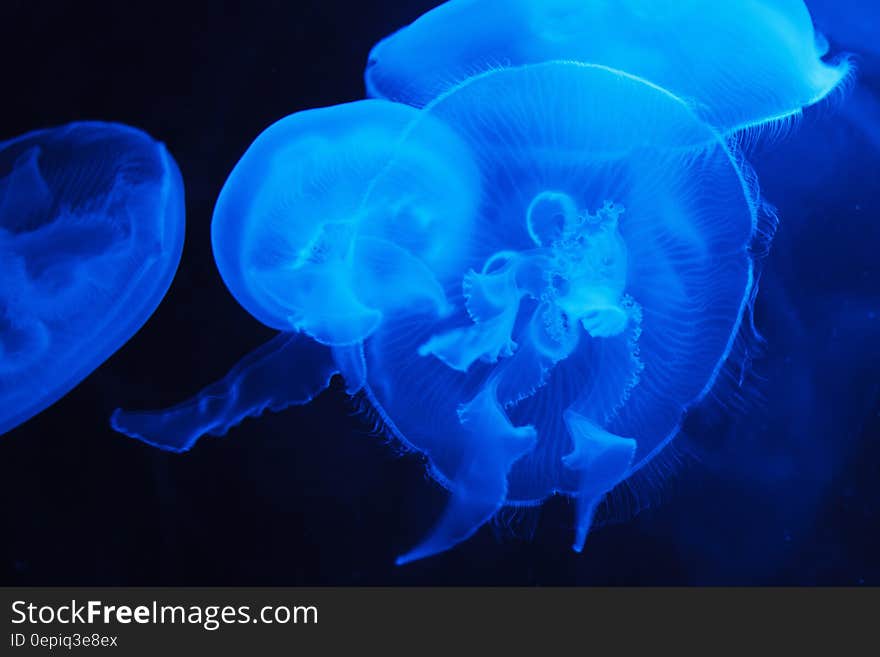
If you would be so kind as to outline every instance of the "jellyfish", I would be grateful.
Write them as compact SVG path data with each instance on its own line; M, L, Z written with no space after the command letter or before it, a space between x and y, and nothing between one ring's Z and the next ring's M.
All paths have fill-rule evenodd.
M492 68L554 60L571 60L604 65L642 77L693 103L703 117L725 134L785 119L828 95L849 73L849 60L824 61L828 44L816 34L803 0L747 0L721 3L705 0L449 0L377 44L371 52L365 74L368 95L422 106L458 82Z
M85 122L31 132L0 144L0 434L7 432L58 400L131 338L148 319L167 291L180 259L184 233L183 187L179 169L165 147L139 130L119 124Z
M451 491L449 507L427 539L399 559L403 563L440 552L465 539L506 505L532 506L557 493L577 499L574 550L582 550L597 505L608 491L646 464L678 433L683 414L710 390L737 334L754 285L751 245L756 237L759 192L743 161L685 101L657 86L616 69L574 62L550 62L498 69L474 76L430 102L424 113L454 126L481 162L479 220L465 245L469 267L447 283L447 296L457 312L435 321L415 313L383 325L363 346L370 400L404 442L428 456L433 475Z
M334 344L310 329L312 321L300 320L192 400L162 412L117 412L112 420L116 429L166 449L187 450L201 433L222 434L244 417L310 400L336 372L344 375L348 392L360 394L376 410L388 434L425 457L430 475L450 492L450 505L426 539L398 559L399 565L440 553L467 539L505 506L535 506L556 493L577 499L573 549L582 551L597 507L608 491L648 463L677 433L684 413L710 390L730 350L753 291L752 245L757 227L758 189L748 169L723 138L682 99L648 81L606 66L568 61L553 61L488 70L454 86L419 110L396 108L411 116L364 186L353 232L374 235L372 216L381 233L419 261L398 269L383 288L390 301L353 296L381 314L380 320ZM419 201L404 214L407 226L435 226L416 237L409 231L386 231L386 213L416 190ZM248 240L214 231L218 265L225 268L221 248L235 248L241 261ZM347 277L326 276L323 298L355 290ZM276 289L278 304L301 303L304 287ZM468 220L457 220L447 209L461 199ZM426 290L432 303L416 303L410 285ZM447 174L423 176L424 158ZM373 280L355 256L348 258L361 278ZM214 222L219 229L227 204L221 197ZM432 259L436 239L444 244L442 257ZM326 327L324 308L309 304ZM286 256L287 268L300 259L295 250ZM396 294L404 294L413 302L394 304ZM286 204L285 213L299 211L299 204ZM360 190L362 178L345 177ZM447 170L433 158L456 165ZM253 201L259 190L243 190Z
M165 449L184 452L204 433L222 434L246 417L310 401L339 372L352 393L361 389L366 374L359 346L393 315L414 310L439 318L453 312L440 281L463 267L458 244L475 217L478 172L464 143L442 122L428 119L417 136L404 140L406 129L420 112L411 107L382 100L367 100L300 112L280 120L261 133L234 168L218 197L212 222L212 240L216 263L225 283L240 304L256 318L282 334L245 358L224 378L192 400L164 413L114 413L115 429ZM394 169L379 177L394 162Z

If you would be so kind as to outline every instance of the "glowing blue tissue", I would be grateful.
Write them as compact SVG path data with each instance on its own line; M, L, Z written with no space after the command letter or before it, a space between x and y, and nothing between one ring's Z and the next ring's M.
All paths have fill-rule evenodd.
M178 168L164 147L133 127L105 123L75 123L66 126L32 132L0 144L0 435L18 425L59 399L132 337L150 316L166 292L180 259L184 230L183 186Z
M756 231L757 190L736 156L687 103L661 88L617 70L572 62L552 62L494 70L467 79L421 110L382 101L369 101L289 116L261 135L233 171L217 204L212 232L216 259L224 280L242 304L263 322L286 332L244 359L225 378L176 408L155 412L115 412L115 429L167 450L186 451L203 433L222 434L245 417L309 401L339 372L348 390L372 403L389 434L426 456L433 476L452 492L449 508L427 540L399 559L400 564L440 552L467 538L505 505L535 505L556 492L578 498L574 548L582 549L597 504L609 490L650 460L677 432L684 411L708 391L729 351L754 287L750 246Z
M426 541L401 558L403 562L441 552L467 537L505 505L535 505L556 492L578 498L575 549L582 549L594 510L604 494L650 460L678 431L683 412L710 389L737 333L753 284L751 246L756 230L757 190L721 139L680 99L657 87L613 69L568 61L499 69L470 78L425 107L423 118L446 121L479 157L481 198L474 230L460 241L469 267L441 279L455 312L441 318L415 313L385 321L364 345L368 396L397 437L429 457L433 475L452 491L449 509ZM409 129L409 138L419 138L419 122Z
M880 44L877 39L880 16L880 5L873 0L805 0L816 25L830 38L838 42L858 55L880 55ZM877 61L872 61L870 66L877 68Z
M441 314L449 309L435 277L460 267L457 238L469 231L476 195L471 157L450 129L434 121L415 138L400 142L404 129L419 113L407 106L376 100L302 112L278 121L259 136L233 170L218 199L211 229L216 262L225 282L241 304L265 324L283 331L300 330L326 345L356 344L371 334L386 314L407 307L427 307ZM398 179L383 178L383 185L370 189L371 182L394 157L402 174Z
M426 116L418 135L404 139L407 127L421 115L417 109L377 99L297 113L273 124L256 139L229 176L217 202L211 229L216 263L229 289L246 309L268 326L287 332L244 359L224 380L204 390L196 399L162 413L114 413L114 428L154 445L175 451L187 450L205 433L222 434L246 417L307 402L326 387L333 373L344 372L351 393L361 389L365 376L360 344L391 316L415 310L436 318L453 312L439 279L461 271L460 237L469 233L476 214L478 173L467 148L448 126ZM394 170L378 177L394 163Z
M808 0L808 6L818 26L836 43L852 52L860 74L842 108L842 114L846 120L856 126L875 149L880 150L880 95L876 90L876 80L880 72L880 4L872 0ZM874 85L866 84L862 78L875 79Z
M848 75L848 61L825 62L827 43L816 34L803 0L743 0L719 2L715 0L450 0L374 46L365 74L368 95L421 106L456 84L484 70L554 60L571 60L608 66L648 80L699 106L701 115L723 132L759 125L787 117L824 98Z
M281 333L191 400L161 412L114 412L115 429L169 451L188 451L203 434L223 435L244 418L310 401L341 373L348 392L369 403L389 435L425 457L430 474L450 492L450 505L425 540L397 560L403 563L437 554L465 540L505 506L535 506L556 493L576 499L573 548L582 551L597 507L608 492L650 462L678 432L685 413L709 393L728 359L756 290L753 253L761 253L772 230L753 175L729 138L734 131L783 119L828 95L849 74L849 60L825 61L826 48L801 0L751 0L721 4L702 0L452 0L375 46L365 78L373 100L294 114L262 133L233 170L218 200L211 229L216 262L229 290L250 313Z

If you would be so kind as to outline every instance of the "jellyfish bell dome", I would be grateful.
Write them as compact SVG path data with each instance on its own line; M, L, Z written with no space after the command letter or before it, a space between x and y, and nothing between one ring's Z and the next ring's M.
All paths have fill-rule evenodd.
M167 291L180 259L184 233L183 185L179 170L164 146L135 128L111 123L85 122L31 132L0 144L0 435L56 401L117 350L145 323Z
M430 537L401 560L407 561L439 552L464 539L504 505L535 505L556 492L578 498L576 549L581 549L596 505L608 490L645 464L677 433L684 411L707 392L729 352L752 287L752 262L748 250L755 231L757 193L718 133L695 114L689 104L652 83L607 67L567 61L510 67L472 76L426 105L422 120L439 120L452 128L478 161L480 198L471 231L458 243L465 267L439 278L453 311L441 317L414 310L383 323L364 343L368 396L397 438L427 456L432 475L451 491L450 507ZM406 139L418 139L421 118L410 127ZM382 175L396 175L394 165Z
M377 44L371 52L365 74L368 95L421 106L468 77L494 68L556 60L572 60L608 66L644 78L693 103L702 116L724 134L782 119L824 98L848 75L848 61L832 63L822 60L828 44L816 35L809 14L802 0L745 0L738 2L716 2L709 0L449 0Z
M301 331L321 343L334 346L354 345L373 333L387 314L413 307L443 315L449 308L437 279L460 267L456 245L460 235L468 231L477 195L475 170L468 151L452 131L436 120L428 119L417 136L403 140L404 131L419 113L411 107L382 100L369 100L297 113L274 123L255 140L231 173L217 201L211 230L216 263L227 285L239 302L263 323L283 331ZM378 174L393 161L395 174L384 176L380 185L373 184Z

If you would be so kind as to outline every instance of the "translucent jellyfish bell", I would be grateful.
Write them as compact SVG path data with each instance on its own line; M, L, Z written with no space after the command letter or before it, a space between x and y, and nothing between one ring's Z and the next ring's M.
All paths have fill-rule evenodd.
M278 121L257 138L230 175L217 202L211 230L216 261L225 282L242 305L265 324L283 331L302 331L325 345L348 345L364 340L381 322L384 314L405 306L427 306L440 313L446 312L446 300L434 277L458 266L455 239L468 228L474 202L469 158L451 132L437 122L415 139L398 145L404 129L418 112L409 107L384 101L365 101L299 113ZM371 192L370 203L363 203L370 182L394 157L403 171L418 173Z
M133 127L104 123L78 123L37 131L0 143L0 435L54 403L132 337L152 313L169 287L181 255L184 231L183 186L179 170L164 147Z
M505 505L533 505L558 492L578 498L575 549L582 549L596 505L606 492L650 460L677 433L684 411L707 392L728 354L752 288L752 262L748 251L756 226L756 194L720 138L683 101L656 86L613 69L570 62L553 62L491 71L468 79L426 106L424 115L451 125L480 161L481 202L472 232L459 245L468 267L440 280L455 311L441 318L414 312L383 323L364 345L368 395L396 437L428 457L433 476L451 490L450 507L428 539L400 559L404 562L435 554L465 539ZM421 126L416 122L408 136L417 139Z
M411 107L377 99L294 114L274 124L258 137L229 176L216 205L212 227L215 258L225 282L240 303L258 319L284 333L243 359L226 377L177 407L159 412L116 412L111 422L117 430L164 449L184 452L206 433L221 435L246 417L307 402L326 387L334 373L343 373L349 393L361 389L366 375L359 344L397 314L416 311L439 319L452 311L440 281L455 275L465 266L460 245L472 228L478 197L478 172L469 152L454 131L429 116L420 121L419 135L407 136L406 129L421 113Z
M828 63L822 60L828 45L815 35L810 16L802 0L747 0L721 3L713 0L450 0L374 46L365 75L368 94L422 106L453 85L479 72L499 67L555 60L572 60L608 66L648 80L701 107L702 115L724 133L790 116L828 95L848 73L848 62Z

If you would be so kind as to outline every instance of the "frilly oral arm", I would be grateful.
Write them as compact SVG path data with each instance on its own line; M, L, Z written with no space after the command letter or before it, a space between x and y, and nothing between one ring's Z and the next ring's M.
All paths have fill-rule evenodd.
M190 400L165 410L141 412L116 410L111 417L111 424L115 430L164 450L176 452L189 451L200 437L206 434L221 436L247 417L258 416L267 409L276 412L293 405L305 405L327 387L333 375L340 371L340 363L329 348L319 344L302 334L283 333L246 356L221 380L208 386Z

